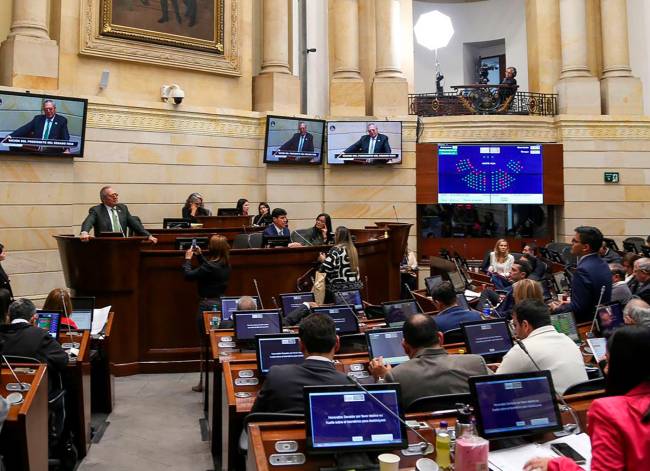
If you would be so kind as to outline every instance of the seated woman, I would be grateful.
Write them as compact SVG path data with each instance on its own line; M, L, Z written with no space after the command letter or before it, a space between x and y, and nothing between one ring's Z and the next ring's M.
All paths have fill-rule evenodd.
M307 234L304 239L299 237L296 241L301 243L303 245L324 245L334 243L334 234L332 228L331 217L326 213L322 213L317 216L314 226ZM300 230L303 232L307 232L307 230Z
M261 226L263 227L268 225L272 223L271 213L269 204L265 202L260 202L258 206L258 215L255 216L253 220L253 225L257 226Z
M212 214L210 210L204 207L203 198L201 194L197 193L191 193L188 197L184 206L182 209L182 217L196 223L196 216L211 216Z
M358 254L353 242L349 229L343 226L339 226L336 230L334 239L335 245L329 250L327 254L321 253L319 257L321 264L319 272L325 274L325 303L331 303L335 302L335 293L337 292L361 288L359 268Z
M514 262L514 258L509 252L508 242L504 239L499 239L496 243L493 251L485 258L482 269L490 275L492 283L495 285L496 289L503 289L511 283L508 280L512 266Z
M243 198L240 198L237 202L236 207L238 214L238 215L247 216L249 215L249 209L250 205L247 199Z
M606 375L606 397L594 400L587 414L587 425L592 449L591 471L631 470L647 469L650 458L650 363L640 360L650 358L650 329L638 326L626 326L615 331L608 343ZM524 471L575 471L583 469L568 458L533 458L524 465Z
M43 306L43 310L48 310L61 311L62 314L60 322L60 326L68 326L72 329L79 329L76 324L69 316L72 312L72 305L70 295L68 289L54 288L48 295Z
M414 251L407 246L402 260L400 264L401 292L401 299L407 299L411 297L410 291L417 290L417 278L418 264Z

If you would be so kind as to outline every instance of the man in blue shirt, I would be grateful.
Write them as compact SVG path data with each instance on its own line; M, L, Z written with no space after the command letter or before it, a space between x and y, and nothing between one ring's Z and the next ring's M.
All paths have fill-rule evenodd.
M436 323L440 331L444 333L450 330L459 328L461 323L465 322L478 321L482 319L479 312L465 309L457 304L457 300L456 293L451 282L445 281L433 289L432 296L434 304L439 313L435 318Z

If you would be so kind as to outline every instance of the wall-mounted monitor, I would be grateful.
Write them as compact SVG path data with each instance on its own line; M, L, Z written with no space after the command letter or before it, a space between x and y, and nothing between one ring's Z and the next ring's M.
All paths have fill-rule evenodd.
M87 99L4 91L0 91L0 154L83 157L87 108Z
M267 115L264 155L264 163L307 164L321 164L324 135L325 122L320 120L275 116Z
M347 164L352 165L379 164L402 164L402 123L398 121L331 121L327 123L328 143L328 164L333 165Z
M439 144L438 149L438 203L485 204L544 204L543 180L543 153L541 144Z

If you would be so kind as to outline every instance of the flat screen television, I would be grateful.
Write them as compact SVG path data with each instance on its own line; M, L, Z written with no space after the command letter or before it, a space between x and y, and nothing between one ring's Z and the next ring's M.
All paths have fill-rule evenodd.
M333 165L394 164L402 164L402 123L398 121L331 121L327 123L328 141L328 164ZM374 145L371 145L371 136L376 129L377 134Z
M87 99L4 91L0 91L0 155L29 155L83 157L87 108Z
M478 144L474 145L456 144L439 144L438 149L438 203L446 204L543 204L543 153L541 144Z
M305 164L313 164L318 165L322 163L322 155L325 121L320 120L295 118L267 115L264 154L264 163Z

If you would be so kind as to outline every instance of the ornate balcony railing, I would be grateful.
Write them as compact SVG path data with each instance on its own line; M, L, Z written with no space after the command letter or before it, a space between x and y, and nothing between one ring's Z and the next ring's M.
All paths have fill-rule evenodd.
M540 93L520 92L511 93L510 87L495 85L467 85L465 86L454 86L455 92L423 94L415 94L409 95L409 114L421 116L439 116L489 114L527 115L553 116L557 114L557 95Z

